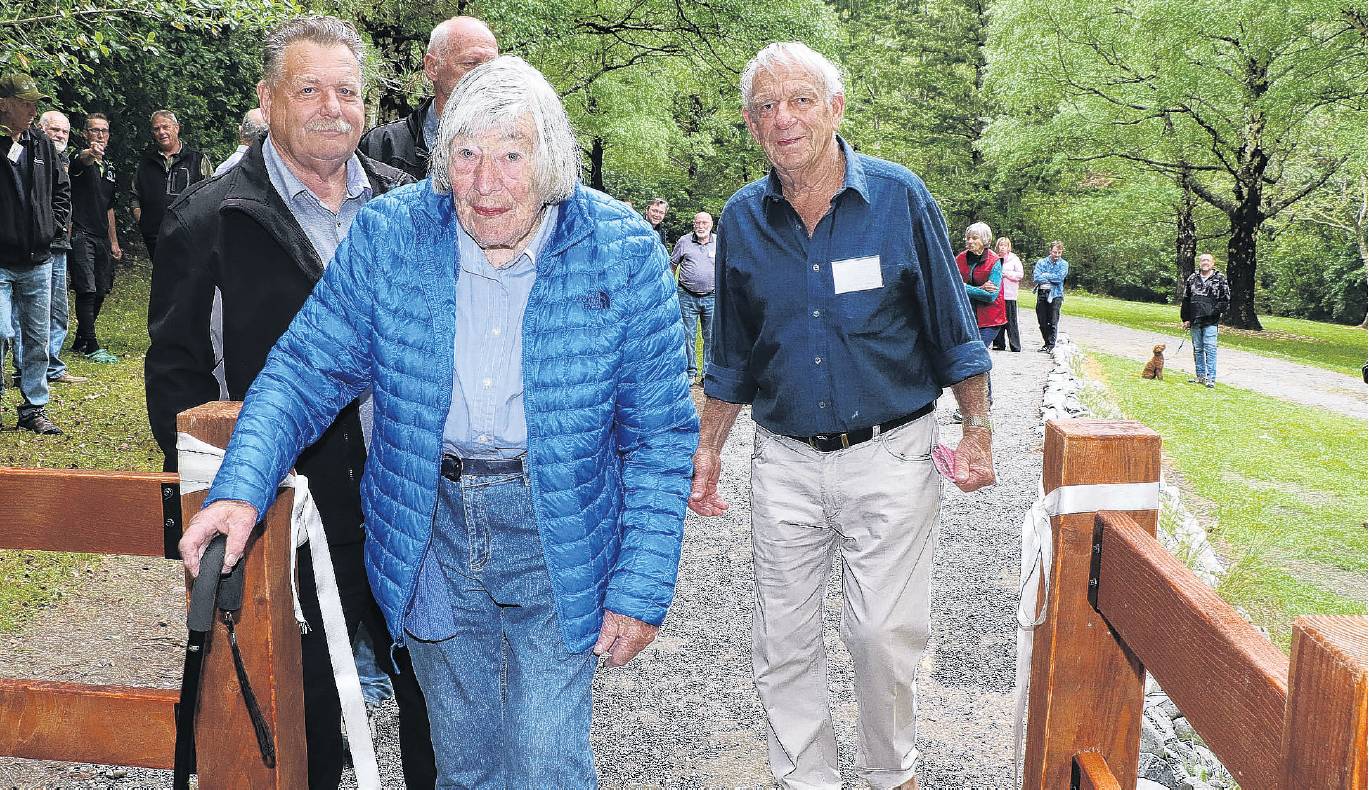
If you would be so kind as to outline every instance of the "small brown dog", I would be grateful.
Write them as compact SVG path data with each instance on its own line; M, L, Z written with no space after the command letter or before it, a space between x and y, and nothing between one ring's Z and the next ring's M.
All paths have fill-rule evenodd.
M1145 365L1141 374L1142 379L1163 380L1163 372L1165 363L1163 354L1167 345L1161 344L1153 347L1153 356Z

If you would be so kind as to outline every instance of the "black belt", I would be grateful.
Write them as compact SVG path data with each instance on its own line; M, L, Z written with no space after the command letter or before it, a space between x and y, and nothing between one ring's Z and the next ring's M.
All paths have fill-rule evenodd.
M678 286L691 295L695 297L700 298L708 296L713 294L715 292L711 291L704 293L694 292L694 291L682 285Z
M835 434L821 434L809 437L789 436L787 437L804 443L821 452L831 452L847 448L867 441L877 435L897 428L929 414L935 409L935 400L912 413L883 422L876 426Z
M495 475L522 474L525 469L523 457L511 459L465 459L449 454L444 454L441 461L441 475L451 481L456 482L464 475Z

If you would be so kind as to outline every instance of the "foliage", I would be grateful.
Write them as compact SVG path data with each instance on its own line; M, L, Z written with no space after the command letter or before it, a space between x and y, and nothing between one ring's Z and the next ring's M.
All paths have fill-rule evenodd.
M1233 292L1233 323L1254 328L1255 240L1261 226L1316 190L1349 161L1363 157L1362 139L1352 146L1350 129L1364 129L1363 13L1339 0L1215 2L1211 0L1148 0L1123 6L1095 0L1044 4L1023 0L1001 0L995 7L989 63L991 84L1007 109L991 150L1008 155L1021 144L1077 164L1127 162L1169 176L1229 218L1228 254Z
M1212 505L1209 533L1233 568L1218 590L1229 601L1244 608L1282 644L1287 645L1292 618L1305 614L1364 614L1366 535L1364 517L1369 476L1364 463L1364 447L1369 438L1364 422L1218 384L1215 390L1193 387L1174 375L1163 381L1140 380L1132 360L1096 354L1102 379L1125 414L1142 420L1161 435L1165 454L1194 494Z

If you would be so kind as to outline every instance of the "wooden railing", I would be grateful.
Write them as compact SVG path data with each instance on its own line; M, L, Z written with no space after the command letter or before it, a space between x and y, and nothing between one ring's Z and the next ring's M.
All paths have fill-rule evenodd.
M293 788L307 786L299 635L291 604L289 497L277 501L267 512L266 529L257 531L245 557L245 597L235 625L243 660L276 744L276 767L265 767L240 694L223 623L217 623L204 664L202 692L196 724L199 788ZM162 557L173 551L181 513L195 513L203 502L204 492L182 496L179 508L173 507L180 488L177 475L142 473L0 468L0 548ZM176 690L0 678L0 756L171 769L174 763ZM213 403L180 414L177 428L213 445L226 446L240 404ZM117 610L104 616L116 620Z
M1294 622L1291 660L1154 540L1158 511L1113 511L1052 517L1054 559L1045 621L1036 631L1029 696L1024 788L1134 788L1136 784L1145 673L1149 671L1244 790L1364 788L1366 784L1366 657L1369 651L1365 617L1300 617ZM1048 423L1043 478L1045 492L1072 485L1159 482L1160 437L1139 423L1068 420Z

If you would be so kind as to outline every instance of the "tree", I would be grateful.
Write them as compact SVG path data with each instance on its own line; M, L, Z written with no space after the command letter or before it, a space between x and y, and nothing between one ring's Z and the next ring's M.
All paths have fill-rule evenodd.
M1227 217L1227 273L1232 286L1232 307L1224 320L1238 327L1260 329L1255 310L1256 242L1263 224L1318 190L1363 147L1346 148L1344 127L1365 128L1363 15L1341 0L1234 0L1148 0L1123 6L1097 0L1043 4L1025 0L1002 0L993 19L990 72L1012 115L1042 117L1043 130L1076 161L1125 160L1167 175Z

